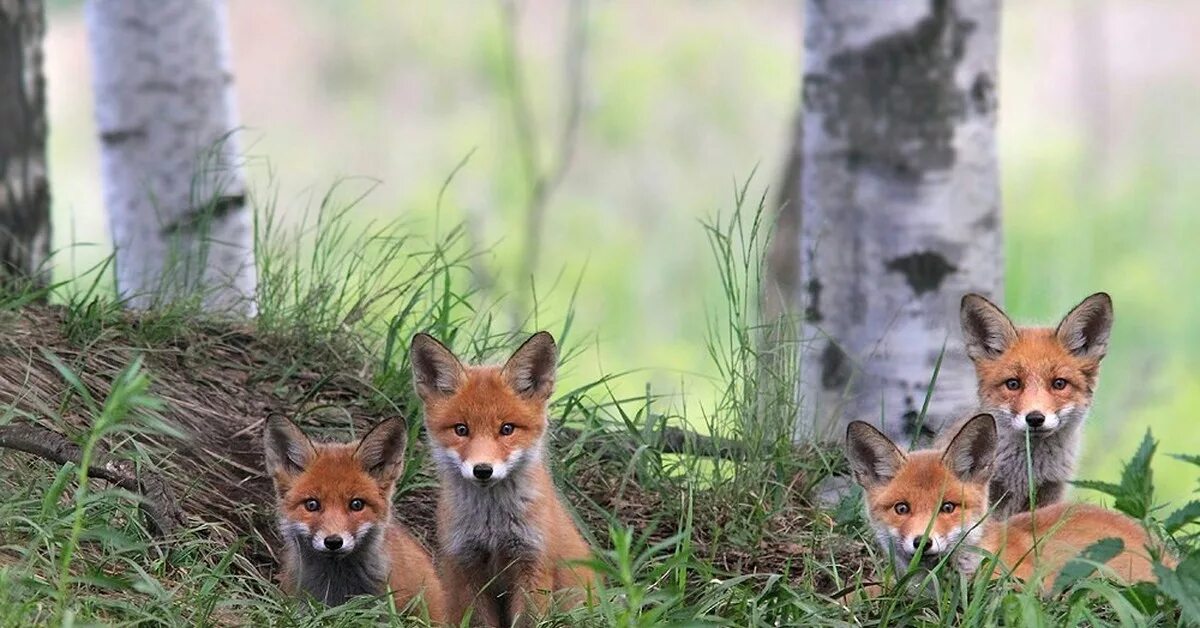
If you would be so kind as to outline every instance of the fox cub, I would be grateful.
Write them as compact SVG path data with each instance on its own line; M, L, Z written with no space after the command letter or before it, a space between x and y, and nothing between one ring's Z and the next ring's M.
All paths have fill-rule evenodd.
M289 420L275 415L268 420L264 437L267 471L272 476L278 497L279 526L284 545L282 576L283 588L290 593L304 592L328 605L338 605L357 595L380 595L390 591L398 607L404 607L419 595L423 596L430 620L441 623L445 617L443 592L429 553L393 517L392 497L394 484L402 473L407 436L404 422L397 419L384 420L357 442L339 444L314 444Z
M1081 429L1091 405L1098 379L1101 360L1106 354L1113 317L1112 301L1106 293L1097 293L1084 300L1067 314L1056 328L1016 327L1000 308L978 294L968 294L962 298L960 315L965 344L977 374L980 411L993 414L998 421L999 439L991 490L996 516L1005 517L1030 509L1031 491L1026 451L1026 433L1028 437L1036 508L1062 500L1068 482L1074 479L1081 445ZM938 444L945 446L945 438L957 432L953 427L939 436Z
M903 453L889 438L865 422L855 421L847 429L847 454L855 480L866 490L866 514L881 546L895 557L904 570L919 556L922 565L931 566L943 558L963 573L973 574L982 562L982 551L997 557L1001 566L993 577L1007 570L1024 582L1040 583L1046 591L1065 563L1090 545L1105 538L1116 537L1124 543L1124 550L1107 562L1111 574L1128 583L1155 580L1147 548L1152 542L1138 522L1117 512L1091 505L1061 503L1022 513L1005 520L989 517L989 482L999 441L994 417L982 413L965 422L945 447Z
M413 337L410 354L416 391L423 402L428 435L441 484L438 508L439 566L448 597L448 621L458 623L469 614L472 623L493 626L529 624L549 607L552 593L567 589L563 603L575 606L590 589L595 575L588 569L572 562L588 559L591 552L559 498L545 461L546 406L554 387L557 351L552 335L542 331L529 338L503 366L464 366L447 348L427 334Z

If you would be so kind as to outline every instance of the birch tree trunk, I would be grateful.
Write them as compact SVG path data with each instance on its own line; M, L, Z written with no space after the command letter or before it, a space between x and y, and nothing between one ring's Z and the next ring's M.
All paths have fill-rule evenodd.
M944 343L946 352L924 428L936 428L976 404L976 385L958 330L959 298L968 290L999 298L1002 293L1001 217L995 135L999 0L806 0L801 181L800 276L796 298L804 314L798 438L838 437L847 420L869 420L897 439L913 435L930 380Z
M51 237L49 207L50 201L46 164L46 145L47 129L44 81L42 66L42 41L45 29L44 7L42 0L0 0L0 283L8 284L29 281L41 287L48 284L51 275L47 264Z
M227 32L227 8L223 0L88 0L86 12L93 61L96 110L101 143L105 201L116 250L117 290L132 308L146 308L161 303L200 295L205 309L253 314L256 279L253 252L252 218L247 207L244 182L240 170L230 49Z

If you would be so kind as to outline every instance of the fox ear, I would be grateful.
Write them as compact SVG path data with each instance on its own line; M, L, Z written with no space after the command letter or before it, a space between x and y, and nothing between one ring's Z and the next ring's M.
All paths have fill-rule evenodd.
M410 350L410 362L412 367L415 389L423 401L453 394L461 384L465 376L465 371L461 363L448 348L428 334L418 333L412 338Z
M960 321L968 356L973 360L993 358L1003 353L1017 339L1017 330L1013 323L1000 308L979 294L969 293L962 298L960 309Z
M847 457L855 480L866 489L887 483L894 478L905 457L903 453L890 439L870 424L862 421L854 421L849 424L846 435Z
M281 415L272 415L267 420L264 432L264 447L267 473L275 480L277 488L283 489L289 480L302 473L316 456L316 450L309 438L291 421Z
M990 478L997 447L997 433L994 418L989 414L978 414L965 423L947 447L942 456L943 463L962 481L986 481Z
M381 422L374 427L363 437L354 454L355 458L366 472L380 484L393 485L403 472L407 439L407 425L401 418L390 418Z
M1101 292L1089 296L1067 314L1057 327L1056 332L1057 337L1072 354L1081 358L1102 359L1106 353L1113 320L1113 305L1110 297L1107 293Z
M553 391L558 353L554 339L548 332L542 331L535 334L523 343L508 360L502 370L502 378L520 396L544 400L549 398Z

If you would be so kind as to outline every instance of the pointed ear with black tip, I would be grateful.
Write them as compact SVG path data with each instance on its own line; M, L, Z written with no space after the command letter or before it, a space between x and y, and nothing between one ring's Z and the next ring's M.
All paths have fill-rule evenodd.
M414 379L414 386L419 396L423 401L453 395L465 378L465 370L461 363L447 347L428 334L418 333L412 338L409 355Z
M1067 314L1057 327L1056 334L1059 340L1076 357L1100 360L1106 353L1114 315L1112 301L1107 293L1101 292L1089 296Z
M978 414L965 423L946 448L942 457L943 463L963 482L986 482L990 479L997 446L997 433L994 418L989 414Z
M355 458L366 472L381 485L391 486L398 480L404 468L407 439L407 427L405 422L398 418L391 418L383 421L372 428L361 440L354 454Z
M892 480L905 460L903 452L886 436L870 424L862 421L854 421L848 425L846 437L846 453L855 481L866 489L885 484Z
M277 490L281 493L285 491L292 480L303 472L316 456L316 450L311 441L293 422L281 415L272 415L267 420L264 431L264 448L267 473L274 479Z
M1017 338L1018 333L1014 324L1000 308L979 294L969 293L962 297L960 309L960 321L968 356L973 360L994 358L1005 352Z
M518 348L502 368L502 377L509 387L521 397L544 400L548 399L553 392L558 354L555 342L551 334L541 331L533 335Z

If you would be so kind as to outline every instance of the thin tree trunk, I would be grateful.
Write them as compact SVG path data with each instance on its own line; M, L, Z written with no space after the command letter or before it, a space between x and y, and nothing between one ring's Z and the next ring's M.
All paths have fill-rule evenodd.
M946 353L924 428L937 427L975 405L975 381L958 332L958 301L965 291L977 291L998 299L1002 290L1001 218L995 138L999 0L895 0L866 2L807 0L803 96L800 274L796 298L805 313L797 438L834 437L847 420L863 419L879 424L893 437L913 436L934 366L945 343Z
M44 79L42 65L42 44L45 28L44 6L42 0L0 0L0 284L27 282L40 286L48 285L50 273L47 263L51 237L49 208L50 200L46 163L46 145L47 129Z
M252 223L240 170L226 5L222 0L89 0L86 13L93 57L96 110L101 143L105 201L115 244L117 289L131 307L142 308L199 294L206 310L254 313L255 274Z

